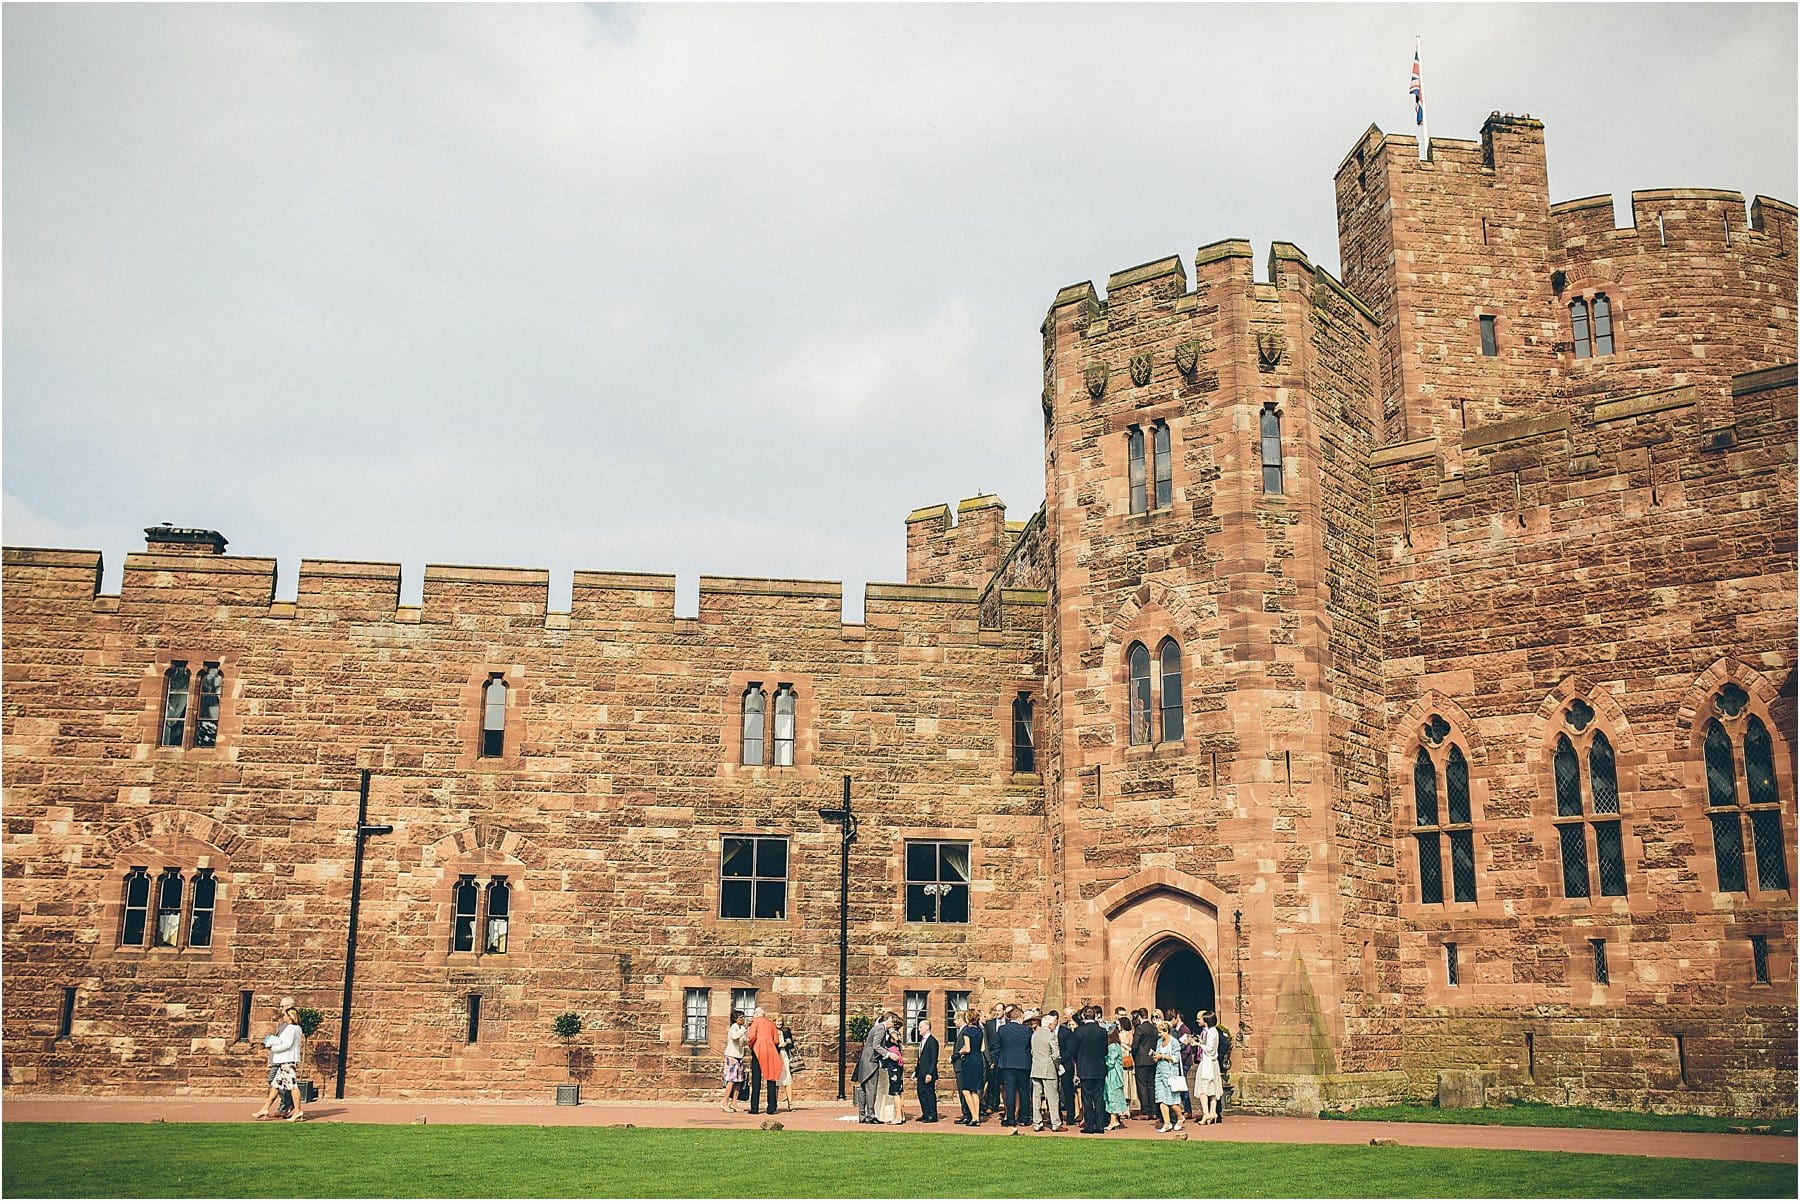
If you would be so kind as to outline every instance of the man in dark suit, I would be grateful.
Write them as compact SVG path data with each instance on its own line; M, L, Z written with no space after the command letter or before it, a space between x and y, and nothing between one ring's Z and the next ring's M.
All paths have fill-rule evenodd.
M982 1120L990 1113L1001 1111L1001 1076L996 1058L998 1028L1003 1023L1007 1005L1003 1002L994 1007L983 1027L984 1036L983 1047L985 1078L982 1100L983 1109Z
M1008 1008L1005 1021L997 1027L995 1059L1001 1076L1002 1098L1002 1127L1015 1127L1026 1123L1029 1098L1031 1059L1031 1033L1021 1020L1021 1012L1016 1005Z
M1133 1014L1134 1023L1130 1050L1133 1059L1138 1098L1143 1116L1153 1120L1161 1120L1156 1101L1155 1085L1156 1071L1155 1054L1159 1039L1159 1032L1155 1023L1144 1009L1139 1009Z
M936 1091L940 1045L933 1033L929 1019L921 1018L917 1025L918 1040L915 1070L916 1086L921 1111L920 1122L934 1123L939 1120Z
M1082 1133L1103 1133L1106 1125L1105 1102L1104 1098L1107 1050L1107 1032L1098 1024L1096 1007L1090 1006L1082 1011L1080 1023L1074 1033L1074 1059L1083 1099L1083 1116Z
M1076 1086L1076 1074L1074 1058L1074 1030L1078 1020L1078 1011L1071 1011L1068 1022L1057 1020L1056 1033L1059 1056L1063 1069L1059 1082L1062 1112L1069 1128L1073 1127L1077 1119L1074 1103ZM1056 1019L1059 1015L1053 1010L1050 1016Z

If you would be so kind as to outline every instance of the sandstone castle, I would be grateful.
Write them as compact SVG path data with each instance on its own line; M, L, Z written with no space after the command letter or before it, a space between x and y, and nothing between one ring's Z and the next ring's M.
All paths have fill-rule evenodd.
M274 561L229 555L213 531L156 527L108 596L93 551L7 549L4 564L5 1086L66 1092L249 1090L268 1002L286 992L325 1013L306 1067L327 1088L341 1066L349 1095L545 1096L566 1070L550 1019L581 1011L575 1070L597 1093L696 1098L715 1093L728 1011L758 998L790 1021L811 1064L800 1096L835 1096L839 829L819 816L851 787L849 1005L944 1018L968 1000L1215 1007L1236 1036L1237 1103L1286 1111L1436 1094L1441 1080L1539 1100L1733 1112L1792 1110L1795 1084L1796 208L1705 189L1635 192L1624 228L1607 196L1550 204L1542 124L1496 113L1473 142L1365 134L1336 169L1342 280L1277 242L1261 275L1249 244L1230 240L1061 291L1042 326L1045 504L1022 524L987 496L907 518L907 582L868 586L864 623L845 625L836 584L705 577L696 618L676 618L670 576L577 572L569 612L548 612L545 571L431 566L419 606L400 605L395 564L305 561L294 601L273 600ZM362 874L347 1048L339 1037L357 851Z

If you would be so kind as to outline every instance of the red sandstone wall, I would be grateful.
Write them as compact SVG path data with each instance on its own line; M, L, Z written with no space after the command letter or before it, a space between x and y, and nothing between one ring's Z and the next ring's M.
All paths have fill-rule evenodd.
M421 608L395 610L398 570L391 565L305 563L297 603L271 605L271 560L134 554L119 597L95 599L96 554L7 550L5 572L6 1006L8 1086L164 1090L243 1089L257 1074L261 1050L234 1041L239 990L267 999L289 991L326 1013L314 1078L327 1078L338 1018L359 768L375 769L369 816L396 829L367 843L350 1088L358 1095L451 1091L539 1097L564 1074L563 1054L547 1037L550 1017L568 1008L601 1018L590 1083L610 1092L628 1072L634 1095L696 1097L715 1087L730 986L756 986L793 1025L816 1069L802 1087L833 1091L838 838L814 810L837 802L849 773L863 827L852 856L852 1005L899 1004L902 988L928 989L941 1016L944 988L1040 993L1049 965L1041 873L1042 793L1011 778L1004 687L1037 687L1039 618L1028 594L1011 595L1005 629L981 629L972 590L871 586L864 627L842 626L838 586L776 581L704 580L698 620L674 618L671 578L580 573L570 614L546 614L543 572L431 568ZM212 953L119 949L120 875L129 864L164 862L213 865L221 879L220 933ZM974 843L973 924L923 927L902 921L900 846L911 835L965 837ZM720 835L762 832L792 835L788 920L726 921L717 918ZM220 660L228 695L218 749L162 750L154 745L163 666L171 655ZM738 694L746 679L795 681L801 694L798 766L747 768L737 764ZM504 957L449 953L450 886L458 872L506 873L514 885L512 942ZM479 684L493 671L512 683L504 758L476 755ZM680 1044L682 989L714 988L710 1046ZM73 1038L54 1037L63 987L79 988ZM467 993L483 996L481 1041L465 1043Z

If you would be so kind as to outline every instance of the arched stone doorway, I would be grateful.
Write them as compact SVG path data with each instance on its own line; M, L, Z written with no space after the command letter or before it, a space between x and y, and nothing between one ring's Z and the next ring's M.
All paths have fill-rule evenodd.
M1181 939L1169 938L1157 944L1145 957L1145 975L1154 979L1154 1006L1166 1013L1171 1010L1179 1011L1190 1027L1197 1028L1199 1012L1217 1008L1213 973L1203 957L1190 945Z

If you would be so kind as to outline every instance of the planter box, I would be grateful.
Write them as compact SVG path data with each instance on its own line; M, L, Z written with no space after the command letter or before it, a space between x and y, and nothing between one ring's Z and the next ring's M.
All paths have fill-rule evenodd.
M559 1106L575 1106L580 1104L580 1086L576 1084L562 1084L556 1086L556 1095L555 1104Z

